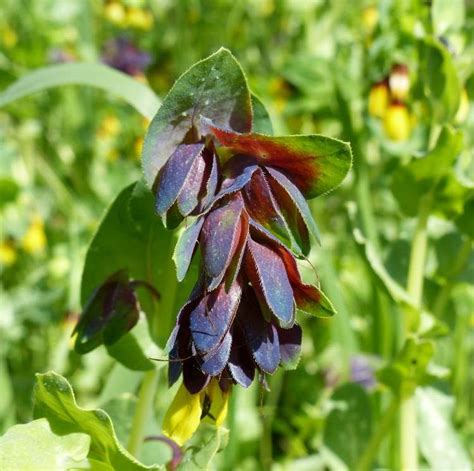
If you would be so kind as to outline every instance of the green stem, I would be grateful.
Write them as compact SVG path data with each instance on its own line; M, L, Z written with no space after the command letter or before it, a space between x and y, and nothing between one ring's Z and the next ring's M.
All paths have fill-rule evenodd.
M140 388L137 405L133 419L132 426L127 448L130 453L136 457L139 455L144 438L147 422L153 413L153 402L156 392L159 370L152 370L144 373L143 381Z
M408 273L407 291L412 297L418 308L407 308L404 323L403 342L417 331L419 325L424 279L424 272L427 248L427 224L431 208L431 195L427 195L420 203L417 223L411 249ZM401 401L400 412L400 446L401 470L417 471L418 467L417 430L416 407L414 393Z
M268 397L268 400L264 407L265 412L262 411L261 416L263 427L262 437L260 443L260 451L261 461L263 469L271 469L273 459L272 440L272 431L273 421L278 403L283 384L284 371L280 368L271 379L271 392Z
M386 437L391 430L399 407L399 402L394 398L391 403L382 416L379 421L377 429L371 438L359 460L356 467L356 471L365 471L370 469L370 467L374 461L380 445L385 437Z

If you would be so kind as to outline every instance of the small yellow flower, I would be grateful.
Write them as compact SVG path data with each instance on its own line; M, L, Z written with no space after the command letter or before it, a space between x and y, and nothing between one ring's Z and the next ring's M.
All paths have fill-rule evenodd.
M461 93L459 107L456 114L455 118L455 122L458 124L462 124L466 119L469 113L469 98L466 89L464 88Z
M44 251L47 242L42 219L40 217L36 216L32 221L22 239L22 246L25 251L30 254L35 255L39 254Z
M17 44L18 38L18 37L15 31L7 25L2 28L0 37L1 39L1 43L8 49L12 48Z
M166 414L163 423L163 434L173 440L181 446L195 433L200 423L202 411L201 398L201 393L195 394L190 394L183 383L181 385Z
M372 33L378 23L379 17L378 9L374 6L370 6L363 9L362 15L362 23L364 26L367 33L370 34Z
M97 132L98 136L103 138L114 137L120 133L121 127L120 121L118 119L115 115L110 114L105 117L102 121Z
M127 17L127 24L132 27L146 31L148 31L152 28L154 20L151 12L141 8L136 7L132 7L128 9L126 19Z
M373 85L369 93L368 102L368 110L370 115L379 118L383 118L387 109L389 101L389 90L386 81L382 81L377 83Z
M0 244L0 264L4 266L11 266L16 262L17 258L17 253L11 241L2 241Z
M181 446L193 436L203 419L207 422L214 424L218 427L222 425L227 415L229 392L224 392L220 389L217 379L212 379L208 386L202 391L196 394L189 393L184 384L181 385L166 414L163 423L163 434L174 441Z
M393 102L388 108L385 114L383 123L385 132L390 139L394 141L404 141L410 137L412 126L412 121L407 106L399 102Z
M103 12L104 16L109 22L118 26L126 26L126 12L124 7L120 2L113 1L106 4Z

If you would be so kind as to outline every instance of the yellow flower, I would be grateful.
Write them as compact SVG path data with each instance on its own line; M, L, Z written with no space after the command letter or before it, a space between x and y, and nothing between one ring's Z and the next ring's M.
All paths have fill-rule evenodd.
M13 245L10 241L2 241L0 244L0 264L4 266L10 266L14 264L17 259L17 253Z
M412 123L408 109L404 104L397 102L393 102L388 108L384 117L384 130L388 137L394 141L403 141L409 138L411 131Z
M164 435L175 441L178 445L182 446L194 433L197 429L200 423L202 411L201 398L201 393L195 394L190 394L183 383L181 385L166 414L163 423L163 431Z
M111 23L120 26L126 26L126 12L124 7L121 3L113 1L114 2L107 3L104 8L104 17Z
M22 239L22 246L25 251L30 254L35 255L43 252L47 242L44 227L43 221L39 217L35 217L24 235Z
M143 137L138 137L140 138L135 139L134 144L134 155L136 159L140 159L143 145L144 140Z
M222 425L227 415L229 392L223 392L220 388L217 380L212 379L208 386L202 391L196 394L189 393L184 384L181 385L164 418L163 425L163 434L171 439L181 446L190 439L197 429L202 419L214 424L218 427Z
M127 24L132 27L146 31L148 31L152 28L154 20L153 19L153 15L148 11L141 8L135 7L130 7L127 12Z
M111 137L115 137L120 132L121 128L120 122L115 115L110 114L105 117L102 121L97 132L98 136L104 138Z
M378 22L379 16L378 9L374 6L370 6L363 9L362 15L362 22L368 34L371 34L375 28Z
M456 123L458 124L462 124L466 119L468 115L469 111L469 98L466 89L464 88L461 93L459 107L456 114L455 119Z
M382 118L385 114L388 105L389 99L389 92L387 84L385 81L377 83L373 85L370 91L368 99L368 110L370 115L378 118Z
M18 37L15 31L7 25L3 28L2 27L1 36L1 42L5 47L9 49L13 47L17 44L18 38Z

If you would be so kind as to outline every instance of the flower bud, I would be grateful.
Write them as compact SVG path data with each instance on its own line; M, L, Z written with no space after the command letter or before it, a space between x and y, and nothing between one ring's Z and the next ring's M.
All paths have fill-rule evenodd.
M389 86L391 94L393 99L402 101L407 98L410 86L409 72L407 66L403 64L397 64L393 66L389 76Z
M373 85L370 91L368 101L368 110L370 115L378 118L382 118L386 111L388 105L389 97L389 91L387 82L384 80Z
M403 103L397 102L392 102L385 113L383 124L386 135L393 141L403 141L409 138L411 131L411 121L409 112L407 108Z

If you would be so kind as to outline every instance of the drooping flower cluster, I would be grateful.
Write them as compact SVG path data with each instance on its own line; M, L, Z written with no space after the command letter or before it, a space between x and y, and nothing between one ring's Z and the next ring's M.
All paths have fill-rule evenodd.
M217 378L224 391L234 382L248 388L257 373L263 381L265 373L273 373L280 363L284 365L294 364L299 357L301 342L301 328L295 322L295 308L316 313L321 310L321 291L316 287L302 282L291 247L298 255L306 254L310 247L310 232L317 234L316 226L304 197L291 178L297 181L302 175L297 163L281 158L284 149L262 135L240 134L214 126L204 117L207 131L203 138L208 144L181 144L159 172L156 210L174 227L177 221L190 214L198 214L197 218L186 228L177 246L178 278L183 279L198 245L201 251L202 265L201 276L189 300L179 313L177 323L169 343L171 348L170 384L174 383L182 370L184 383L189 392L197 393L207 386L212 378ZM232 154L221 170L218 161L215 149L224 146ZM276 158L266 152L276 151Z
M262 104L250 94L245 78L238 64L228 51L222 50L188 70L175 84L151 124L144 145L143 160L145 179L156 195L156 209L168 228L176 228L184 219L186 226L179 239L174 256L179 281L183 280L193 259L200 264L200 275L188 300L178 314L177 321L169 340L169 382L171 386L183 374L183 383L164 420L164 433L181 443L187 440L202 419L207 416L220 423L225 415L227 393L234 383L247 388L256 377L266 386L265 375L274 373L279 365L294 368L300 356L302 332L295 319L296 309L320 316L333 315L332 307L318 287L303 283L295 259L307 256L311 245L311 235L318 240L318 231L306 200L331 190L341 182L350 167L350 149L347 143L317 135L275 137L254 131L268 132L268 116Z

